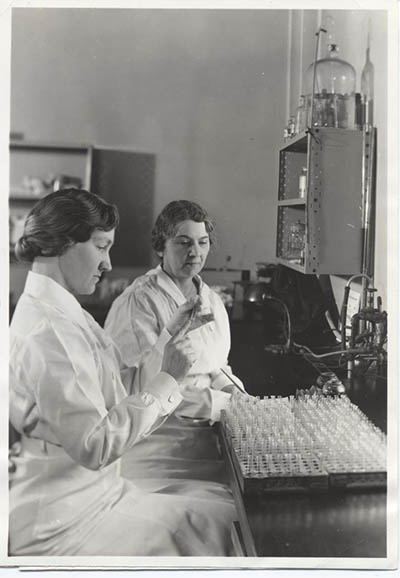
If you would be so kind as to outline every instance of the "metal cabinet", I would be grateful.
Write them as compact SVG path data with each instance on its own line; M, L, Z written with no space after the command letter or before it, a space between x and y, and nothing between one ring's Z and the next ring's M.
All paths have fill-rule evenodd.
M302 133L290 141L280 150L276 256L278 262L303 273L319 273L345 275L361 272L362 262L363 228L363 165L368 144L364 133L360 131L321 127L314 129L312 133ZM305 191L300 181L300 175L306 175L306 184Z
M98 194L118 207L120 214L120 222L112 252L112 263L117 266L148 266L151 260L150 249L150 234L153 217L155 158L153 154L85 145L23 141L12 141L10 145L10 184L9 207L10 235L10 257L13 258L12 246L22 232L25 216L39 198L54 189L70 186L81 186Z
M155 155L150 153L137 152L126 150L94 147L92 153L92 165L90 185L90 190L102 196L106 201L116 205L120 215L120 220L111 254L113 265L127 267L138 266L149 267L152 258L151 233L154 215L154 190L155 168Z

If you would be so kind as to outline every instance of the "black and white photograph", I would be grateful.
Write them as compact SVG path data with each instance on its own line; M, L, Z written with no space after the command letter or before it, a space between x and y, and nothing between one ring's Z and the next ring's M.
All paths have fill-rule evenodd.
M2 205L1 360L2 496L1 565L20 568L233 569L320 569L342 571L394 571L398 565L398 247L398 2L314 3L187 3L8 2L1 19L3 79L1 150Z

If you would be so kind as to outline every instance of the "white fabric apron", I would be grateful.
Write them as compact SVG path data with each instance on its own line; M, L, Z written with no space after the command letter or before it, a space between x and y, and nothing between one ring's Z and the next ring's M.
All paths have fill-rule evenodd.
M184 483L169 483L153 480L148 483L146 490L137 488L119 475L120 465L119 461L99 471L92 471L78 465L69 458L61 448L35 440L23 438L21 454L16 462L17 468L10 495L10 506L13 511L10 521L10 535L12 539L11 555L48 555L163 556L212 556L231 555L230 527L236 513L229 493L220 484L201 483L195 485Z

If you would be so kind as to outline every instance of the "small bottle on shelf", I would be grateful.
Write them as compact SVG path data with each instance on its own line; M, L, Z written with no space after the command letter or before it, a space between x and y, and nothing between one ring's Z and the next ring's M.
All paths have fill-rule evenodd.
M307 168L303 167L301 171L301 173L299 177L299 198L303 200L306 196L307 186Z
M290 116L288 124L288 134L289 138L292 138L294 135L295 137L295 120L294 116Z
M288 122L284 130L284 140L286 141L294 137L295 135L295 117L291 115L289 118Z

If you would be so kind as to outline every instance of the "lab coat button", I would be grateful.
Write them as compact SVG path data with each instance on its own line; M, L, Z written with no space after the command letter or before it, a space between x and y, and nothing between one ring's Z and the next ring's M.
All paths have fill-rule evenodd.
M168 398L168 402L173 403L175 401L175 397L172 393Z

